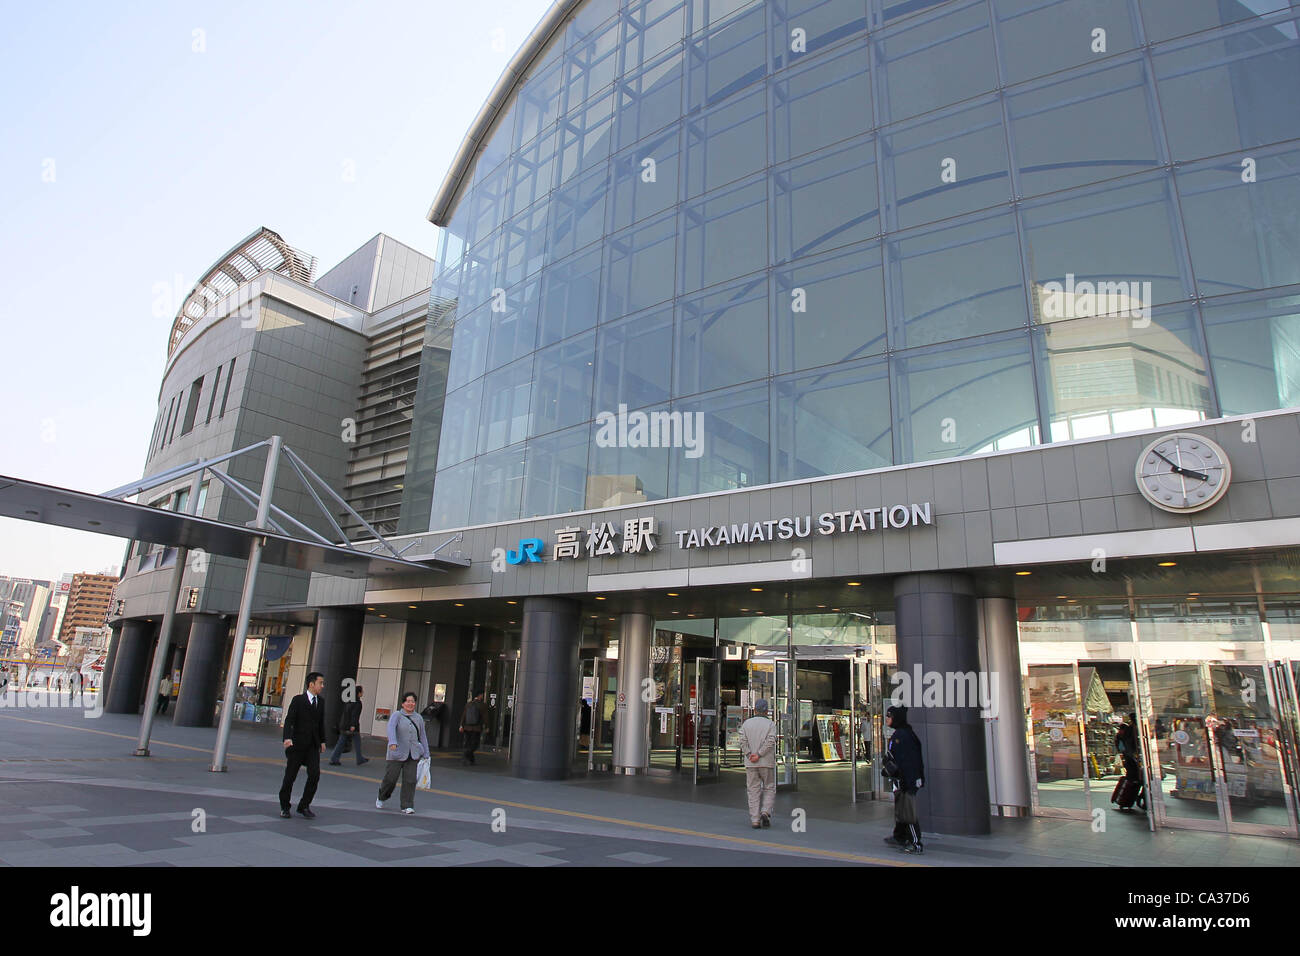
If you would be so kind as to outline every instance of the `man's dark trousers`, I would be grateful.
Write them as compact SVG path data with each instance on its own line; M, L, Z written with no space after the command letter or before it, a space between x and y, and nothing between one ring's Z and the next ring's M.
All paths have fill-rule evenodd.
M475 764L475 752L480 745L482 731L468 731L464 733L465 745L465 750L463 754L463 759L471 764Z
M307 770L306 785L298 805L299 810L309 808L318 786L320 775L320 747L291 747L286 750L287 763L279 796L281 809L286 811L290 809L291 793L300 767L305 765Z

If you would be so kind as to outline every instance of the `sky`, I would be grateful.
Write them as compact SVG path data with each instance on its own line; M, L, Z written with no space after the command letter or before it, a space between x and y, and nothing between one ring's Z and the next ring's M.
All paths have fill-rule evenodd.
M318 275L381 231L432 257L439 232L425 217L455 151L503 69L548 7L551 0L480 0L224 2L106 4L84 1L15 5L0 35L0 222L0 398L0 473L97 494L140 477L155 418L171 320L195 281L230 247L263 225L319 260ZM56 580L65 572L119 570L125 540L0 517L0 575Z

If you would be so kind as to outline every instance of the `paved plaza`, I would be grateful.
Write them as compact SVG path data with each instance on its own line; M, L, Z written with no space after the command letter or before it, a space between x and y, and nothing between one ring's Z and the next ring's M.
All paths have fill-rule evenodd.
M892 807L872 801L851 806L841 795L810 791L778 794L772 830L749 828L740 775L724 774L722 782L698 787L677 779L580 776L561 782L524 781L510 776L502 758L484 754L478 767L462 768L454 752L434 755L434 791L417 791L413 817L399 813L395 795L384 811L373 806L383 760L358 768L349 754L340 768L323 765L315 820L279 818L276 794L283 767L278 727L238 724L232 734L227 773L209 772L215 730L173 727L167 717L157 721L149 758L133 757L139 717L108 714L89 720L73 709L0 710L0 862L14 866L464 866L767 866L852 865L954 867L989 866L1300 866L1300 846L1293 841L1170 830L1150 833L1144 818L1108 813L1105 833L1084 822L1054 819L994 820L990 837L927 836L925 856L899 856L880 841L892 825ZM365 752L380 758L383 741L369 738Z

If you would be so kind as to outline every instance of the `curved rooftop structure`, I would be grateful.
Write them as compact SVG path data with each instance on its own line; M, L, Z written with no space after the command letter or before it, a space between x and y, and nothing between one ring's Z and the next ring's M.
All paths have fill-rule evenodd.
M435 226L445 226L447 216L462 184L472 171L474 159L502 111L507 105L535 59L543 50L568 17L584 0L556 0L534 28L503 72L467 132L436 195L427 217Z
M264 226L242 240L216 261L190 292L175 317L169 334L168 357L173 354L186 333L215 303L264 271L272 270L303 282L310 282L316 266L316 259L288 245L281 236Z

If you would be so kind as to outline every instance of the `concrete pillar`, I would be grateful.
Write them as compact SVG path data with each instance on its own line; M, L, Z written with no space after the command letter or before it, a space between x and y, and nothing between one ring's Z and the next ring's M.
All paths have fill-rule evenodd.
M654 628L654 617L643 613L624 613L620 615L618 673L619 699L615 709L613 743L613 765L615 773L632 774L644 772L649 767L649 746L648 735L650 703L645 701L641 692L643 681L651 676L650 654Z
M173 723L177 726L211 727L215 725L215 709L220 690L221 670L226 657L226 647L229 636L229 624L223 616L211 614L193 614L191 621L187 645L181 671L181 681Z
M325 689L323 693L324 713L327 742L331 745L337 741L337 727L342 709L342 682L349 677L355 684L364 627L364 612L358 609L346 608L324 608L319 610L311 650L309 671L319 671L325 676ZM302 689L293 689L296 694Z
M511 750L511 771L514 776L530 779L555 780L568 778L571 771L570 761L580 688L578 671L581 605L570 598L525 598Z
M989 799L992 810L1000 816L1024 816L1029 814L1030 798L1023 698L1016 618L1016 602L1010 598L981 598L976 601L982 672L988 675L991 703L990 712L984 721L986 733L986 757L989 779Z
M151 623L140 620L128 620L123 623L121 632L115 642L117 649L113 665L112 680L107 689L104 708L107 713L135 714L140 711L141 696L149 665L154 627Z
M959 574L922 573L899 576L894 583L898 668L909 677L912 700L908 718L922 742L927 785L920 791L918 803L922 830L952 834L985 834L990 832L989 791L984 732L978 699L965 701L969 706L926 706L922 692L926 674L937 672L946 688L953 675L978 675L980 669L975 591L970 577Z
M121 641L123 622L120 621L111 626L112 633L106 654L105 664L96 682L96 686L101 699L106 699L105 695L109 684Z

